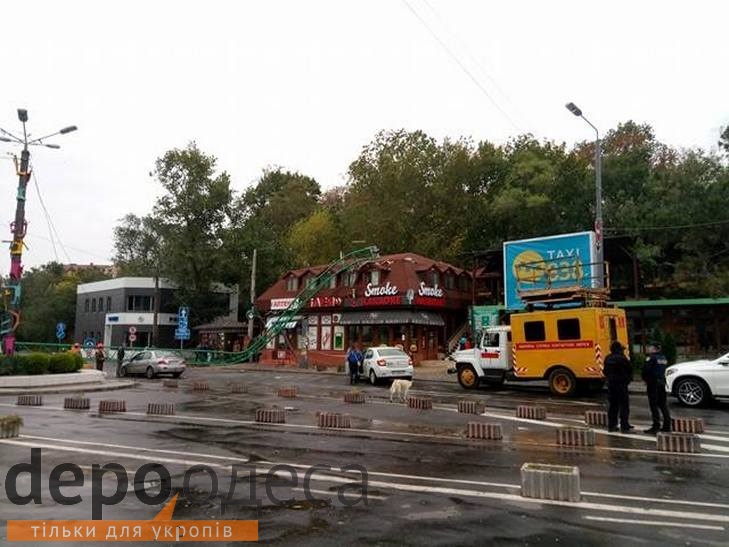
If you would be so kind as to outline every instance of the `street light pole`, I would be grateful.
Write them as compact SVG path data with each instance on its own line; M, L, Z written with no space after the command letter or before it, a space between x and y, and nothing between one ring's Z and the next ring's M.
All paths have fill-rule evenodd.
M27 227L27 222L25 218L25 206L27 186L31 176L29 145L38 145L56 149L60 146L43 142L47 138L60 134L64 134L77 130L76 126L68 126L55 133L39 138L28 140L26 125L28 118L27 110L18 108L17 113L23 128L23 134L22 139L5 130L0 127L0 141L14 143L23 145L19 166L16 161L16 171L19 179L16 197L16 209L14 222L10 225L13 238L10 244L11 263L8 284L2 291L2 302L3 306L0 310L0 336L2 336L2 352L8 355L14 354L16 338L15 332L20 322L21 281L23 269L22 262L22 254Z
M602 154L601 141L599 131L583 114L580 108L571 102L565 105L568 110L576 116L581 118L594 130L596 135L595 142L595 218L594 227L596 242L597 280L593 280L592 287L599 288L605 288L604 261L603 222L602 205Z

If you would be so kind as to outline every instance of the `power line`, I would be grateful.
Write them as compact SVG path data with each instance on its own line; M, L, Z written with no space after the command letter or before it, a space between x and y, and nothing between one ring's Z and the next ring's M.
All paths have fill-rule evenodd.
M729 219L723 220L700 223L656 226L650 226L630 228L616 229L606 228L605 231L616 235L626 235L638 232L647 231L652 231L669 230L706 227L729 224Z
M519 133L523 133L523 131L512 118L497 102L488 91L459 58L437 34L427 22L413 7L408 0L402 0L409 10L428 31L444 50L461 69L488 99L492 104L509 122Z
M44 203L37 179L35 168L31 169L31 175L33 179L34 185L38 194L39 200L47 222L49 229L50 240L53 247L56 258L58 261L58 256L53 236L54 235L66 258L70 263L72 261L56 229L52 219Z

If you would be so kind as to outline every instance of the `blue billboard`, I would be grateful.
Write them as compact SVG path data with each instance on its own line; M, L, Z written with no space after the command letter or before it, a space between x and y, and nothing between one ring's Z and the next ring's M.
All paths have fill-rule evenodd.
M539 290L572 286L591 287L596 282L595 255L595 236L593 231L582 232L506 242L503 245L504 269L504 305L507 310L519 310L525 307L519 296L519 291Z

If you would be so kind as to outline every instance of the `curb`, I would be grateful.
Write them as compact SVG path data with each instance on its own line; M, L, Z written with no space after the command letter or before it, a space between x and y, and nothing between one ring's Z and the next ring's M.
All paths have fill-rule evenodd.
M17 388L0 389L0 396L10 395L8 396L30 394L50 394L67 393L111 391L134 387L136 383L132 380L111 380L106 383L100 385L88 384L72 384L56 386L51 386L39 388Z

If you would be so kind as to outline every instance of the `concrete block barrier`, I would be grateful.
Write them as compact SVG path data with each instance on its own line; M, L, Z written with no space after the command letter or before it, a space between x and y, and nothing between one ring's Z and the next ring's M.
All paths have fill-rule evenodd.
M248 392L247 386L243 384L232 384L231 387L231 393L236 394L243 394Z
M178 388L179 384L178 380L170 379L164 379L162 383L163 387L166 388Z
M702 434L705 432L705 427L704 420L700 418L694 418L676 417L671 419L672 431L675 432Z
M319 428L351 428L351 418L349 414L345 414L325 412L319 412L317 418Z
M466 430L466 437L472 439L497 440L501 440L503 436L501 424L478 422L468 422Z
M475 414L477 415L483 413L486 407L481 403L477 401L469 400L458 400L458 412L466 414Z
M585 424L591 426L604 427L608 427L608 416L606 411L598 410L586 410L585 413Z
M90 410L90 399L86 397L68 397L64 399L64 409L81 410Z
M546 411L545 407L540 406L526 405L518 405L516 411L516 417L521 418L537 420L546 420Z
M19 395L17 399L17 405L22 406L42 406L43 404L41 395L34 394L30 395Z
M175 414L175 407L174 403L148 403L147 408L147 415L165 415L167 416Z
M421 410L432 410L432 397L418 397L412 396L408 397L407 404L409 408Z
M556 441L558 445L569 446L595 446L595 431L589 428L575 427L568 426L566 427L561 427L556 429Z
M521 468L521 493L522 497L574 502L579 502L581 498L579 467L573 466L568 466L528 463L524 463Z
M0 416L0 438L13 438L19 436L20 427L23 422L22 418L14 415L8 416Z
M296 398L298 395L298 386L285 386L278 389L278 396L284 398Z
M346 392L344 395L344 402L352 404L364 404L366 401L366 397L363 392L355 391L350 392Z
M194 381L192 385L192 391L197 392L209 391L209 385L207 381Z
M99 401L98 412L101 413L105 413L126 412L127 408L126 401L124 400L103 400Z
M661 451L681 453L697 453L701 452L700 440L697 434L689 433L659 432L657 435L657 449Z
M276 408L260 408L256 410L255 421L261 423L286 423L286 412L284 409Z

